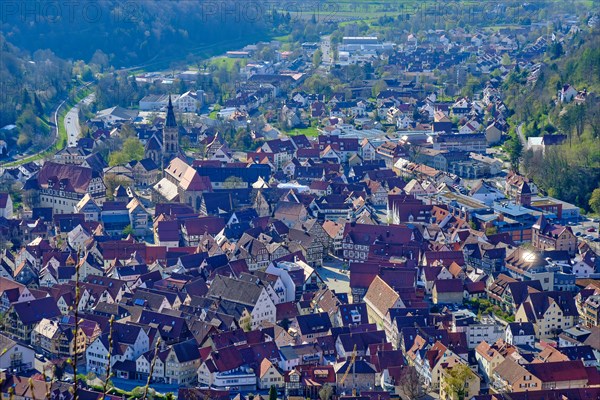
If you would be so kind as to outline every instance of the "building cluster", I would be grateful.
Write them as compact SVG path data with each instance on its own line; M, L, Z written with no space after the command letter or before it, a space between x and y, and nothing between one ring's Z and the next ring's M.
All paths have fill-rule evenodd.
M138 109L150 113L167 112L149 122L140 112L119 107L102 110L88 122L90 133L43 163L2 169L1 182L22 183L31 211L13 213L13 193L0 192L0 349L0 392L6 397L70 399L70 385L62 380L47 381L33 370L43 368L45 376L61 371L170 386L181 399L227 399L275 389L286 398L413 399L428 391L444 399L600 399L600 264L597 233L583 237L572 226L582 219L576 206L542 194L529 178L506 170L506 164L487 150L502 141L509 127L500 87L508 72L519 64L533 76L540 67L530 60L547 46L543 38L521 51L523 58L507 66L502 56L517 51L516 33L467 33L461 29L407 36L400 47L372 37L344 36L339 53L341 66L387 58L390 68L424 71L437 64L448 70L459 65L482 73L501 67L501 76L491 79L477 95L442 101L412 80L387 79L386 88L371 98L372 79L327 97L299 89L309 57L319 45L303 43L303 56L293 61L286 52L277 52L277 63L254 60L256 45L227 53L228 57L250 59L241 69L235 95L197 125L183 127L180 114L200 112L206 96L200 91L171 96L151 95L140 100ZM144 158L110 167L97 150L130 127L144 146ZM225 139L224 127L248 136L253 149L243 151ZM282 130L319 126L314 135L285 135L271 125L278 123ZM560 93L561 101L575 101L585 95L566 85ZM80 381L79 398L105 398ZM179 73L178 79L191 82L203 78L197 70ZM148 72L136 78L141 84L167 79ZM559 134L532 145L549 146L562 142ZM181 148L184 139L200 148L193 155Z
M35 203L31 215L12 216L10 194L0 196L4 250L0 261L0 296L5 328L1 339L7 344L0 361L11 375L3 382L2 391L34 366L36 352L58 364L77 355L80 370L103 378L109 370L117 378L162 383L179 387L182 398L200 392L216 398L237 392L266 391L274 386L286 395L317 398L325 386L338 396L356 391L373 399L393 394L408 398L423 390L451 397L453 374L461 371L469 399L485 390L501 393L558 390L568 398L600 394L600 376L596 368L600 355L600 309L599 260L590 241L580 241L568 222L579 219L577 207L540 194L529 179L511 172L503 181L463 181L458 175L427 164L440 163L434 149L423 141L418 160L406 163L412 145L404 141L376 143L333 133L266 140L257 150L234 155L218 135L208 138L205 158L189 160L177 145L178 125L171 110L162 128L147 141L146 152L155 155L119 169L105 167L100 157L80 146L58 154L26 179L25 185ZM130 184L107 193L106 175L130 176ZM166 165L162 174L156 162Z

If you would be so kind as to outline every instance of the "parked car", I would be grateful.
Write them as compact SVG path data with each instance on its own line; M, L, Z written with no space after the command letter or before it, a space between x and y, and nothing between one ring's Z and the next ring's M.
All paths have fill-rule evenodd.
M597 230L593 227L591 227L587 229L587 232L594 232Z

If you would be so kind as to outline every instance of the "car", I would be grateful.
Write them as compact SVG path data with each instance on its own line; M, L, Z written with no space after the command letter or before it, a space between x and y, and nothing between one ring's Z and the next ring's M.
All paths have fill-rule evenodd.
M589 232L594 232L597 230L593 227L588 228L586 231Z
M600 242L600 238L596 237L598 238L595 238L594 237L593 242Z
M600 222L600 219L599 218L595 218L592 220L595 224L596 223Z
M580 235L581 237L581 231L580 233L579 231L574 234L579 237Z

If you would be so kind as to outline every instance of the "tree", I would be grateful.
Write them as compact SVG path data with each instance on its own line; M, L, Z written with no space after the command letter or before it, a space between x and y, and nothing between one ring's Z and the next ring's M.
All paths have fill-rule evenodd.
M135 137L130 137L124 141L123 145L121 150L110 154L109 160L109 164L112 166L124 164L134 160L142 160L145 154L143 145L139 139Z
M224 182L223 183L223 188L230 189L238 188L241 183L242 185L243 181L241 178L235 176L231 176L227 178L226 178Z
M420 376L416 370L413 366L407 366L403 368L402 373L400 377L399 386L402 392L407 398L411 399L415 399L421 396L423 392L423 381Z
M132 227L131 224L128 224L123 230L123 236L128 237L126 236L133 235L134 232Z
M497 233L497 227L493 226L495 227L490 227L486 228L485 233L487 235L493 235Z
M135 128L133 128L131 124L123 124L119 131L119 136L124 139L132 138L133 137L137 137L137 132L136 134Z
M330 385L326 384L325 383L319 392L319 396L321 400L328 400L332 397L333 393L333 389Z
M43 117L44 113L44 108L38 96L37 97L37 93L34 93L34 109L35 115L39 117Z
M372 95L373 97L377 97L377 95L388 88L387 83L383 80L379 80L375 82L372 88Z
M509 155L511 166L512 171L519 171L519 165L523 150L523 146L519 138L516 134L510 138L506 143L505 148Z
M24 88L22 93L22 97L21 104L25 106L31 104L31 98L27 89Z
M600 214L600 188L597 188L592 192L591 197L589 201L589 205L594 212L598 214Z
M319 49L317 49L314 53L312 58L313 66L314 68L318 68L320 65L322 61L322 51Z
M271 385L269 392L269 400L277 400L277 390L275 386L276 385Z
M130 185L129 181L125 180L125 179L114 174L107 174L104 178L104 185L105 183L107 197L111 200L113 199L114 191L118 186L129 187Z
M472 375L473 373L468 366L462 363L458 363L450 369L446 371L443 382L446 387L446 392L450 399L454 399L463 400L467 393L467 389L466 385L468 380Z

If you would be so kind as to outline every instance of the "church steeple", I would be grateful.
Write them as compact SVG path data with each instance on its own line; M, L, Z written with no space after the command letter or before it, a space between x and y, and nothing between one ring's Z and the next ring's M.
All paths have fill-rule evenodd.
M173 106L171 96L169 96L166 119L163 129L163 161L166 165L168 162L179 154L179 129L176 120Z
M174 112L171 97L169 94L167 112L165 124L166 127L176 127L177 125Z

